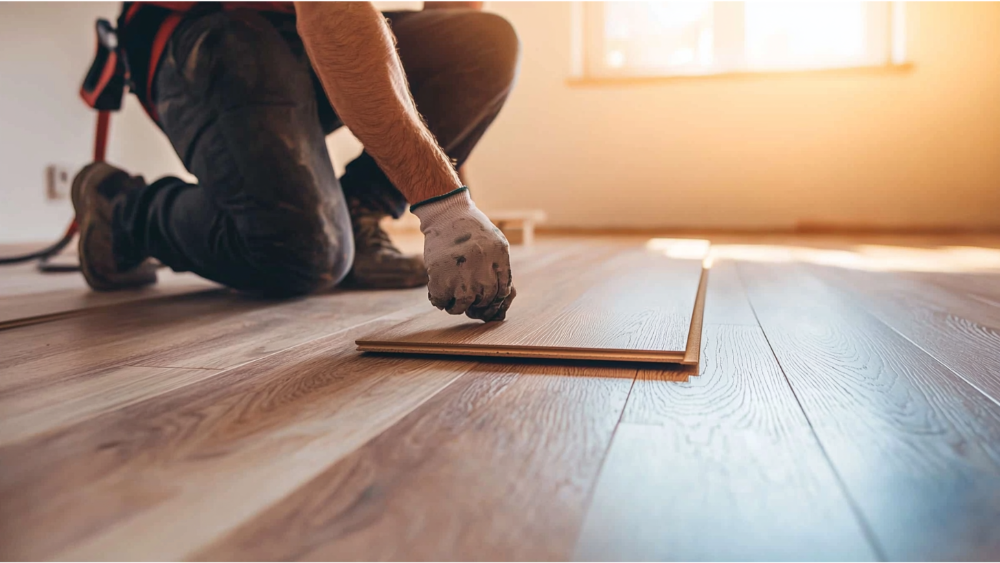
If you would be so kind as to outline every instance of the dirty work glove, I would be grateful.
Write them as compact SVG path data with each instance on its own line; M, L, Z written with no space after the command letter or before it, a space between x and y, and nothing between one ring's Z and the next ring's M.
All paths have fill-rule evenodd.
M505 237L475 205L466 187L413 205L410 210L420 219L421 230L425 236L424 259L429 277L428 288L430 301L434 306L451 314L465 314L471 318L487 321L503 319L516 293L513 287L509 259L509 246Z

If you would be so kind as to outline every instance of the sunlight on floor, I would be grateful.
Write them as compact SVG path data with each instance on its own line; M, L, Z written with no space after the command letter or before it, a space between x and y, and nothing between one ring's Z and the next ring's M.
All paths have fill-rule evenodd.
M879 245L853 245L846 249L828 249L779 245L712 245L706 267L714 260L727 259L754 262L768 262L772 263L797 262L876 272L884 271L939 272L949 273L970 272L1000 272L1000 249L960 246L950 246L926 248Z
M709 253L710 243L708 240L695 239L680 239L654 238L647 241L645 245L647 250L662 254L670 258L681 259L703 259L703 264L705 268L711 268L711 262Z

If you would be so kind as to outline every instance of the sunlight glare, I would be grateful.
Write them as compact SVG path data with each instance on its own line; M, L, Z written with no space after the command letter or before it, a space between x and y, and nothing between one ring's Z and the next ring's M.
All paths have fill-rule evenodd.
M747 262L786 263L797 262L873 272L901 271L954 273L967 272L1000 272L1000 249L976 247L948 246L929 248L877 245L856 245L846 249L829 249L798 246L768 245L712 245L710 253L711 260L727 259Z
M667 257L681 259L707 259L707 254L711 245L708 240L698 239L677 239L655 238L647 241L645 246L647 250L662 254Z

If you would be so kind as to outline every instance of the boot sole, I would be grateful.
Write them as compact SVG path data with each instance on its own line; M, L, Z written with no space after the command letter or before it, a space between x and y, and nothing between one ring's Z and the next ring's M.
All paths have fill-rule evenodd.
M84 193L84 186L98 184L119 170L102 162L90 163L79 172L72 183L71 194L79 229L78 246L78 254L81 272L90 287L98 291L110 291L151 285L157 281L155 268L151 269L144 264L130 272L122 273L122 278L118 280L110 280L94 270L84 250L91 238L96 235L93 215L95 206L86 206L88 197L94 197L93 193Z

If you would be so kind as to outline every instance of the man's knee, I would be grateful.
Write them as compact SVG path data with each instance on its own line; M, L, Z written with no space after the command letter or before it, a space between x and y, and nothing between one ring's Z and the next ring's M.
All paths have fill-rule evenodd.
M318 213L314 216L288 212L281 220L275 220L273 213L268 215L267 219L272 227L279 224L279 231L268 233L246 233L243 238L247 248L249 261L257 279L251 285L269 294L286 296L307 294L334 286L344 278L352 266L354 257L354 245L349 220L346 224L335 224L326 216Z
M478 60L488 69L488 73L502 84L509 86L515 80L519 61L520 51L519 39L512 24L500 15L484 12L470 13L471 19L470 26L478 40L481 47L477 55Z

